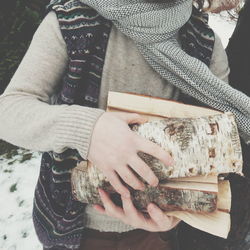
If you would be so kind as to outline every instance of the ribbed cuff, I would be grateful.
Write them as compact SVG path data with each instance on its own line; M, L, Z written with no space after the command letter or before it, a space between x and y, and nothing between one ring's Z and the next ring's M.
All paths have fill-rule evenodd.
M83 159L87 159L91 137L95 124L98 119L105 111L101 109L85 107L76 105L69 106L65 106L65 110L60 114L58 118L57 123L55 134L56 134L55 141L55 151L60 154L68 148L76 149L79 153Z
M85 227L103 232L120 232L118 233L127 232L136 229L130 225L124 223L120 220L113 217L110 217L104 214L101 214L96 211L92 206L88 204L85 209L84 218L84 225Z

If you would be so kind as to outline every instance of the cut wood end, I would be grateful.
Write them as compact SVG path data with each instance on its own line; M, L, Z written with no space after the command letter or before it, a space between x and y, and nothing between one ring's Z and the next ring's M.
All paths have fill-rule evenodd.
M186 223L198 229L213 235L227 239L230 230L231 222L230 218L230 214L224 212L218 211L216 211L212 213L205 213L201 214L193 213L182 211L174 211L170 212L166 212L166 215L170 216L174 216L182 220Z
M227 180L222 180L224 181L219 181L218 190L218 195L217 206L218 210L224 211L226 212L230 212L231 208L231 193L230 182Z

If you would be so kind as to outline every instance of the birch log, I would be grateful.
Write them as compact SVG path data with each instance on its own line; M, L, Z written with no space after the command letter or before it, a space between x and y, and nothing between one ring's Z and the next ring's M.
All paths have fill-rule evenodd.
M166 166L157 159L140 151L139 156L149 165L160 180L164 180L167 178L175 178L213 174L217 175L220 174L233 172L242 174L242 155L240 141L238 132L234 117L232 113L224 113L211 116L196 118L169 118L148 122L141 125L133 125L131 129L141 136L157 144L167 151L174 159L174 166Z

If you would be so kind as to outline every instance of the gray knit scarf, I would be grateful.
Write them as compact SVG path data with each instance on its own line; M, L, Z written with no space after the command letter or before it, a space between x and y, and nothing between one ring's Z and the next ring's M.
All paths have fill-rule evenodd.
M241 135L246 142L250 144L250 98L241 92L231 87L226 83L214 76L206 65L199 60L190 56L182 50L177 41L178 30L187 22L191 15L192 9L192 0L170 0L159 3L149 2L145 0L80 0L84 3L92 7L105 18L112 21L117 28L123 33L135 41L139 50L154 70L164 78L185 93L214 108L223 111L229 111L233 112L236 118Z

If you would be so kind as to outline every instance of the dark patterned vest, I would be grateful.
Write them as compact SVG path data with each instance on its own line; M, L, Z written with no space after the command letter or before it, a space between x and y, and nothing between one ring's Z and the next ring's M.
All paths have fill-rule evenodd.
M48 7L48 11L53 10L57 16L61 31L63 37L67 46L68 60L67 69L61 81L61 87L56 99L56 104L75 104L83 106L97 107L98 103L98 98L105 53L111 27L111 23L103 18L95 11L77 0L69 1L61 0L63 1L52 1ZM74 200L71 191L71 181L70 183L71 172L78 162L83 160L79 153L75 150L69 148L59 155L54 152L49 152L43 153L41 161L40 173L35 192L33 211L33 219L37 235L39 239L45 248L49 248L53 246L57 249L78 249L84 227L84 204Z

